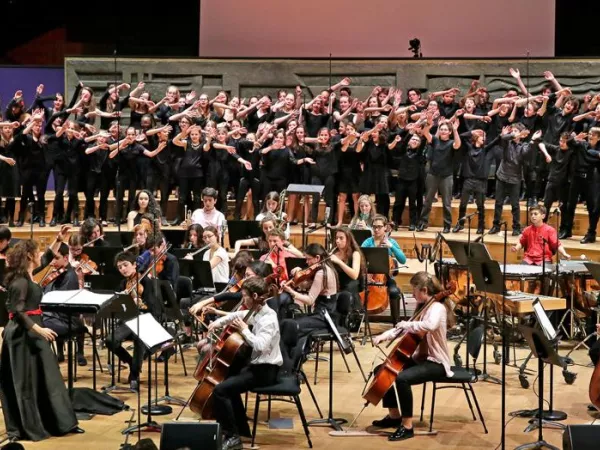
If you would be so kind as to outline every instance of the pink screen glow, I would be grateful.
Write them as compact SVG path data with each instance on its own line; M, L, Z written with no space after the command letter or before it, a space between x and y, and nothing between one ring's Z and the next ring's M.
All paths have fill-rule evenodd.
M412 57L407 41L416 37L421 40L423 57L523 57L528 51L531 57L554 57L555 2L551 0L504 0L500 1L462 0L455 2L443 2L436 0L407 1L403 0L369 0L365 1L341 0L203 0L201 5L200 43L199 57L328 57L330 52L334 58L347 57Z

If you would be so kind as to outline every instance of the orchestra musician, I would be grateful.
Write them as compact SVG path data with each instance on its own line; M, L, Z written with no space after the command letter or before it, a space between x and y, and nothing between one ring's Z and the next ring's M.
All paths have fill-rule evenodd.
M382 247L387 247L394 266L406 263L406 257L399 245L393 238L389 237L386 228L388 222L386 217L382 215L376 215L373 220L372 224L373 236L367 239L362 243L361 247L365 248ZM390 309L392 317L393 323L397 323L400 316L400 291L392 275L388 273L386 285L387 284L390 305Z
M289 257L303 257L304 255L290 243L286 241L284 232L278 228L275 228L268 232L267 239L270 250L267 254L261 256L260 260L273 266L273 272L280 271L280 276L279 281L284 281L289 279L289 276L285 262L285 259Z
M236 449L242 450L241 436L251 436L242 399L241 394L255 388L271 385L276 382L279 368L284 362L280 348L280 332L277 314L266 304L267 286L264 279L257 277L252 277L244 281L242 289L242 298L247 309L252 309L257 312L245 323L244 319L248 310L238 311L218 319L210 324L208 328L210 333L231 323L243 337L245 341L252 349L249 363L237 374L230 374L226 380L216 385L213 394L214 413L216 420L222 427L225 438L223 448L231 450Z
M86 328L80 317L70 315L60 312L48 311L44 311L42 317L43 326L53 330L57 335L56 341L57 357L59 363L65 362L64 349L64 339L69 337L69 321L71 324L71 331L76 337L77 348L76 350L78 366L83 366L87 365L87 361L84 355L84 341ZM80 288L78 275L69 261L69 246L60 240L58 247L50 264L52 268L42 280L40 284L45 294L52 291L61 290L65 291L76 290ZM75 235L70 237L79 237Z
M158 279L168 281L174 291L177 285L177 281L180 275L180 270L179 263L176 257L166 251L167 247L166 240L162 231L155 234L151 234L147 237L145 245L146 250L143 251L137 259L137 271L141 273L145 272L156 258L160 257L156 265L156 274ZM151 278L155 274L151 271L148 275Z
M0 259L6 259L6 255L10 247L10 242L12 238L12 234L9 228L5 226L0 226Z
M40 305L43 295L41 287L32 281L34 268L40 266L41 260L38 244L32 240L22 240L9 250L7 257L8 266L4 280L8 293L7 307L9 314L9 320L4 329L3 333L0 368L0 399L7 435L10 440L26 440L39 441L53 436L61 436L70 433L84 433L80 428L67 390L50 344L56 337L56 332L43 326Z
M192 224L187 227L182 248L198 249L203 247L203 243L202 239L203 233L203 227L199 224Z
M276 216L270 213L266 213L260 221L260 227L263 233L263 236L246 239L241 239L236 241L234 247L234 253L237 254L242 247L256 247L261 255L265 254L269 251L268 236L269 232L277 227L277 220Z
M356 240L348 227L337 228L335 235L335 250L330 258L334 266L338 276L339 284L339 291L338 298L345 295L349 295L353 298L349 304L356 309L360 309L360 303L359 292L364 289L361 288L363 277L366 272L366 268L365 259Z
M387 438L391 441L398 441L414 437L413 422L413 398L411 386L439 379L445 376L450 377L454 375L451 370L450 359L446 337L447 329L452 327L454 323L454 316L451 302L446 297L431 304L425 312L420 321L401 321L393 328L373 338L373 344L377 344L396 339L402 331L413 333L425 333L424 337L408 364L398 373L395 383L400 404L397 403L396 394L393 385L383 397L383 407L389 408L389 414L382 419L373 421L373 426L384 428L397 427L396 431ZM416 313L435 295L442 292L442 287L438 279L424 271L415 273L410 281L413 290L413 295L418 304Z
M103 232L102 224L94 218L88 218L84 220L80 228L80 235L83 236L85 246L89 246L100 247L108 245L106 241L102 238Z
M361 195L358 200L358 207L357 211L355 215L352 219L349 225L350 229L365 229L372 230L372 226L373 220L375 216L375 207L369 195Z
M115 265L119 272L124 278L121 282L119 288L121 292L126 292L127 289L131 289L130 294L135 301L141 311L146 311L150 313L158 320L160 320L163 308L157 297L155 295L151 279L147 277L141 277L137 272L136 256L130 252L120 252L115 258ZM114 334L109 334L106 339L106 347L111 351L123 362L129 366L130 371L128 381L132 390L138 390L139 386L139 376L144 350L144 345L137 339L133 333L124 323L120 323L115 329ZM134 339L134 349L133 356L121 345L127 339Z
M217 228L213 226L206 226L203 230L203 240L206 246L208 246L208 250L204 252L202 257L204 261L210 262L212 276L213 282L220 283L228 283L230 279L229 259L229 255L225 249L219 244L219 234Z
M511 247L511 251L516 252L524 248L523 264L532 265L542 265L545 259L546 264L552 263L552 256L557 251L567 260L572 258L566 251L558 238L556 229L544 222L547 212L545 207L541 205L537 205L529 208L529 213L531 225L525 228L519 240L519 242Z
M290 294L292 301L300 305L313 306L313 312L296 319L299 326L299 342L294 352L300 351L304 346L309 334L314 331L328 328L328 324L323 313L326 309L334 322L337 315L336 308L338 289L338 279L336 270L330 260L325 261L328 255L324 247L317 243L310 243L305 250L306 261L309 267L314 269L314 275L308 293L301 293L293 288L293 278L282 284L283 290ZM296 268L292 272L292 276L300 269Z

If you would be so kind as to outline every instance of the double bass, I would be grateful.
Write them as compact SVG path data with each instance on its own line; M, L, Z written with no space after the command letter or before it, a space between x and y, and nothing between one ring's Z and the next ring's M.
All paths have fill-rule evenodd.
M371 383L365 390L363 397L367 402L375 406L379 403L396 380L398 373L402 371L410 362L424 335L408 332L404 332L397 340L397 342L377 372L373 375L373 379ZM434 295L409 321L417 321L421 319L430 306L455 292L457 286L452 282L446 286L446 289Z

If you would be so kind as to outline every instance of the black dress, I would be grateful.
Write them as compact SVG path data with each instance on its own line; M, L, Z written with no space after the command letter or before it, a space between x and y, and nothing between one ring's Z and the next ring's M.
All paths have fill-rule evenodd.
M27 315L26 311L34 311L39 309L42 296L42 289L28 278L18 277L8 285L7 311L14 314L4 329L0 364L0 399L8 437L23 440L39 441L52 436L61 436L74 429L78 424L72 405L54 354L49 343L31 329L35 323L42 327L42 315Z
M18 197L20 194L20 190L19 169L17 165L11 166L8 163L0 162L0 198L4 197L11 198ZM0 155L11 158L16 159L15 148L17 143L13 140L4 146L0 145Z

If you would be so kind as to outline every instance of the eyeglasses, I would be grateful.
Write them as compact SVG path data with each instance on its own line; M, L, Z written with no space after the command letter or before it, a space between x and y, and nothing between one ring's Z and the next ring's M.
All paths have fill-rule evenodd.
M384 225L373 225L372 228L375 229L380 229L384 228Z

